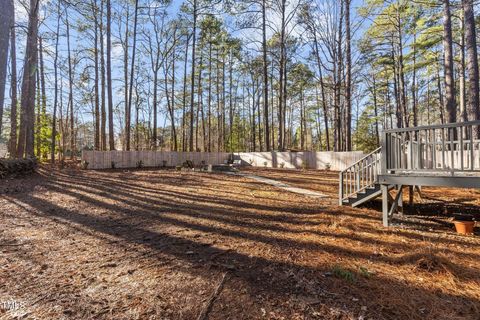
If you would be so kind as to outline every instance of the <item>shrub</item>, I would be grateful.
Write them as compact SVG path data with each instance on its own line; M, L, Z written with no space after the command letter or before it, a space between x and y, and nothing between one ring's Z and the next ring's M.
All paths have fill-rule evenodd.
M27 158L25 159L0 159L0 179L11 175L15 176L29 174L34 172L37 166L37 158Z
M163 160L162 162L162 166L165 168L167 165L167 160Z
M140 169L141 168L143 168L143 161L141 160L136 163L136 167Z
M280 164L280 168L284 168L285 166L285 162L281 162Z
M269 162L265 161L263 162L265 169L267 167L268 163Z
M350 271L338 265L337 265L333 267L332 271L333 275L337 277L345 280L349 282L355 282L355 278L354 274Z
M365 267L361 266L360 269L360 271L361 275L367 278L370 278L372 276L372 272L371 272Z
M89 162L85 160L84 160L81 165L82 165L82 169L86 170L87 168L88 170Z
M115 169L116 167L116 165L114 161L111 161L111 169Z
M190 168L190 169L194 168L194 164L193 161L189 160L187 160L181 165L185 168Z

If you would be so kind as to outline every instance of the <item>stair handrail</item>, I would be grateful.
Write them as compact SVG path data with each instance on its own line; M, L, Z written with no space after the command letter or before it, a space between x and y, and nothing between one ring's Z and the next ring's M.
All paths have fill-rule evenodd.
M374 186L377 181L377 176L380 170L381 152L382 148L379 147L350 165L339 173L339 204L343 206L343 201L356 194L372 186ZM365 161L371 159L372 161L364 165L359 170L355 170L355 167L365 163Z

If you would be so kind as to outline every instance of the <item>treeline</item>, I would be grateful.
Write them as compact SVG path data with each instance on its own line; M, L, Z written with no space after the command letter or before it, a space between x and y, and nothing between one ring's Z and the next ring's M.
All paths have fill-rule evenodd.
M12 157L36 156L43 159L74 157L84 148L102 150L255 151L284 150L370 150L378 146L381 129L480 119L476 23L473 1L390 1L368 0L352 5L351 1L257 0L230 1L210 0L186 0L181 3L155 0L21 1L8 0L1 14L0 51L0 117L6 125L0 133L7 142ZM17 67L18 47L24 56L22 68ZM15 8L28 14L15 22Z
M366 108L360 120L357 137L359 145L378 145L379 133L383 128L396 128L480 120L478 55L477 50L477 22L474 16L474 0L451 1L447 0L437 1L372 1L366 3L360 14L372 19L372 23L359 42L359 50L362 56L361 62L365 67L361 76L368 90Z

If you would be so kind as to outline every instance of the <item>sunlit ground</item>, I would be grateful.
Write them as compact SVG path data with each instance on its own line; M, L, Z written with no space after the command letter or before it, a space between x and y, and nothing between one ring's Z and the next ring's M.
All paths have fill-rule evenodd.
M369 210L336 206L337 174L329 172L284 170L255 170L255 174L262 175L330 195L327 199L308 198L240 177L216 174L153 170L101 172L72 170L42 171L36 176L1 182L0 191L0 301L17 301L16 308L6 305L0 306L0 316L8 320L14 316L30 318L115 319L194 319L206 311L210 319L244 319L261 318L284 319L348 319L360 317L378 319L478 319L480 311L480 242L477 236L457 236L445 219L424 218L417 212L415 223L387 229L382 227L379 213L373 204ZM445 196L447 208L459 199L473 208L480 197L477 191L440 191L424 190L425 198L418 208L439 208L438 198Z

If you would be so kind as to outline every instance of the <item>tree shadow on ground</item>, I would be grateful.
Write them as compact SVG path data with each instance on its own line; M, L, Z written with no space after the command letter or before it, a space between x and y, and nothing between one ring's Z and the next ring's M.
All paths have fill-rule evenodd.
M172 257L185 263L185 270L203 277L211 277L212 269L219 271L228 271L232 276L231 282L226 284L226 290L235 290L235 286L247 286L249 296L265 296L268 301L283 301L306 296L324 306L340 308L348 303L353 314L386 319L410 318L415 319L443 318L447 308L452 315L473 319L480 309L478 298L450 292L446 290L430 289L387 274L367 275L352 266L366 265L370 262L400 267L413 266L424 256L407 243L394 243L378 238L384 231L372 227L371 223L379 223L379 219L366 215L358 215L354 218L364 223L363 229L370 237L354 233L340 234L324 228L311 234L308 239L300 239L289 235L310 232L300 230L326 221L311 221L312 218L335 216L339 213L323 207L311 208L301 213L301 208L293 210L276 206L249 203L245 200L222 198L222 196L193 195L177 190L152 189L148 190L98 177L78 177L67 175L45 180L43 184L49 192L55 192L78 199L78 208L65 208L45 197L27 193L21 193L5 196L11 202L21 206L32 216L68 226L74 232L84 233L86 228L92 236L98 236L104 241L118 240L114 245L128 249L132 244L146 248L153 253ZM459 281L477 281L479 269L444 261L451 274ZM244 242L271 247L276 254L271 257L244 253L240 244ZM346 270L354 276L354 281L330 275L336 263L341 263L349 260ZM169 233L169 226L203 233L206 237L196 238ZM400 255L378 255L371 251L372 242L388 251L393 250L407 254ZM222 311L239 318L257 317L261 314L248 314L240 309ZM346 243L354 241L360 244L355 248L328 243L328 238L338 238ZM293 299L298 303L291 308L304 312L313 312L312 305ZM230 249L219 248L211 239L232 244ZM92 207L104 209L108 214L100 214L84 210ZM359 299L359 304L351 304L352 299ZM259 210L258 214L249 210ZM361 309L366 305L367 311Z

